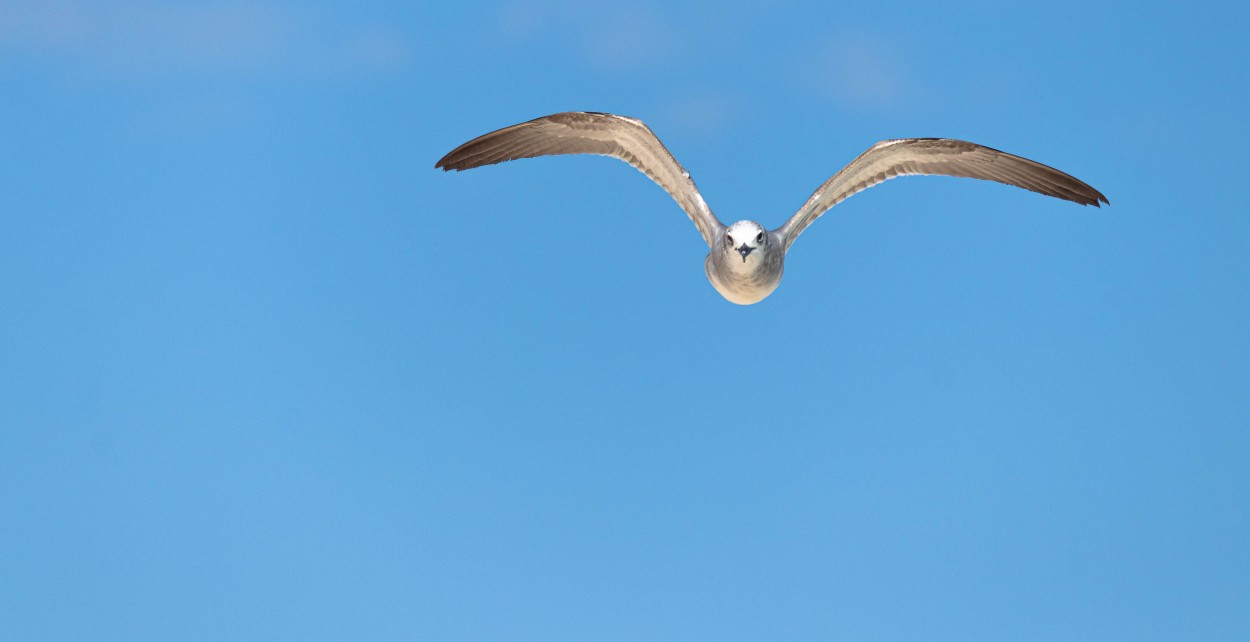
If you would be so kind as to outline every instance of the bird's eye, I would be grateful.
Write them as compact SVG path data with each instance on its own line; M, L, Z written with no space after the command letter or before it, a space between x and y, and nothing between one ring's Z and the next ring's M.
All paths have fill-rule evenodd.
M765 234L765 233L761 231L761 232L757 234L756 238L756 242L761 244L764 242Z
M731 235L727 235L725 240L727 245L727 246L732 247L733 245L733 239Z

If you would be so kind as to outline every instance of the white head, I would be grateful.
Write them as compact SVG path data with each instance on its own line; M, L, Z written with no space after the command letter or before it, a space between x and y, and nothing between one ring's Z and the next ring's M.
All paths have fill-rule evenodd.
M735 252L741 256L742 262L746 263L748 258L753 252L765 248L769 242L768 233L761 225L753 221L743 220L735 223L727 228L723 242L725 250Z

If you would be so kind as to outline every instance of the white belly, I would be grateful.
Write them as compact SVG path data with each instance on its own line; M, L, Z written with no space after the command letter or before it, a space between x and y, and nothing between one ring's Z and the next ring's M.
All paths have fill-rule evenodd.
M749 260L740 266L731 264L719 270L714 264L710 254L705 261L705 272L711 284L726 300L739 305L748 305L756 303L768 297L779 285L782 273L779 264L773 273L759 268L763 266L755 261Z

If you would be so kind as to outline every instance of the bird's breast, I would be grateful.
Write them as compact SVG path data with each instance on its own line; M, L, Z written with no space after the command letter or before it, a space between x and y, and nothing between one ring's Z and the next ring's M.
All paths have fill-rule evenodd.
M708 279L716 290L726 299L736 304L747 305L757 303L770 295L779 285L783 271L782 258L765 254L753 255L744 262L740 260L737 254L730 256L713 252L705 259L705 269Z

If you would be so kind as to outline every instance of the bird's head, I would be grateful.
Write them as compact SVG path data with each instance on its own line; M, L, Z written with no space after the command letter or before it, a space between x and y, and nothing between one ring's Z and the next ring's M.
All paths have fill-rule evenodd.
M761 225L753 221L744 220L735 223L727 228L723 241L723 247L725 252L733 252L739 255L744 264L748 259L755 252L766 249L770 241L768 233Z

